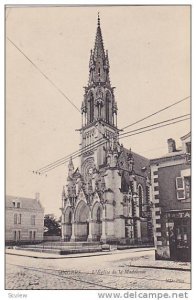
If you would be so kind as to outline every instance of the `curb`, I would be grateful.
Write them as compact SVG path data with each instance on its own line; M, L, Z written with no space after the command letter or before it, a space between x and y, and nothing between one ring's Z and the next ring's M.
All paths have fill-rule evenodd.
M167 267L159 266L161 267L155 266L146 266L142 265L144 266L138 265L129 265L128 267L143 268L156 269L160 269L158 270L162 269L166 270L179 271L185 271L190 272L191 270L192 269L187 269L179 267L180 268L171 267Z
M76 258L87 257L98 256L105 255L109 255L112 253L100 253L99 255L99 253L92 255L87 255L75 256L63 255L59 255L59 257L52 257L54 256L48 257L43 257L31 255L25 254L14 253L10 253L6 252L5 254L10 255L21 256L33 258L42 259L63 259Z

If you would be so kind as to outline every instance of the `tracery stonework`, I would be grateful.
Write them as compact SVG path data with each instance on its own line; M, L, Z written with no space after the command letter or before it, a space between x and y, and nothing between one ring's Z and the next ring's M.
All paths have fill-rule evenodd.
M85 91L81 109L82 119L82 125L80 130L82 155L80 167L75 169L71 158L68 167L68 173L67 184L63 187L62 198L62 239L66 241L93 241L131 243L135 244L139 243L152 241L152 227L150 205L149 162L147 159L125 148L119 144L119 130L117 127L117 105L114 95L114 89L111 85L109 77L109 63L108 52L104 50L100 21L99 16L94 49L90 51L89 74L89 78L87 87L85 87Z

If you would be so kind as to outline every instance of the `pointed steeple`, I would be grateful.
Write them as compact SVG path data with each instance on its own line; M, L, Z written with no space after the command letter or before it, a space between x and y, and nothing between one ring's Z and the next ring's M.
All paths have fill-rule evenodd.
M109 63L108 54L109 53L105 52L104 47L101 29L99 13L98 12L97 28L95 40L95 43L93 51L91 49L89 64L89 72L90 70L89 79L89 85L102 83L106 84L110 87L109 72Z
M110 67L109 63L108 50L104 51L104 46L101 28L100 19L99 13L98 13L96 34L95 39L94 48L90 50L89 71L89 77L88 84L85 88L84 100L83 100L81 109L82 117L82 128L86 128L89 124L93 124L98 121L102 121L116 128L117 128L117 105L114 98L114 87L111 86L109 74ZM89 137L88 137L84 136L83 140L85 144Z
M100 24L100 20L99 13L98 13L97 30L96 34L94 50L93 52L95 61L99 58L103 58L101 59L105 60L105 54L103 42L101 29Z

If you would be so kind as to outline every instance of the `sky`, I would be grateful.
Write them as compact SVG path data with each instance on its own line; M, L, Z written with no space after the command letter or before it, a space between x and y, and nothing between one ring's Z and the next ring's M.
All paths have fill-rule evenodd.
M112 85L116 87L115 96L118 106L118 127L121 128L190 95L190 6L114 6L102 7L17 7L7 8L6 15L6 88L6 194L24 197L34 197L36 192L40 192L40 200L45 209L45 213L54 213L58 218L60 214L62 186L66 184L67 165L63 165L51 171L45 176L34 175L32 171L40 168L79 149L80 137L77 131L81 125L81 115L51 83L40 73L39 69L60 89L65 93L77 107L81 107L84 91L83 87L87 85L89 71L88 67L90 51L94 46L98 10L101 18L101 26L105 49L108 49L110 65L110 77ZM180 147L180 137L191 131L189 121L176 124L127 138L122 140L123 145L148 158L155 158L167 153L167 138L174 138ZM190 112L189 99L128 129L131 130L182 115ZM79 160L74 160L74 166L79 165ZM26 58L19 50L25 53Z

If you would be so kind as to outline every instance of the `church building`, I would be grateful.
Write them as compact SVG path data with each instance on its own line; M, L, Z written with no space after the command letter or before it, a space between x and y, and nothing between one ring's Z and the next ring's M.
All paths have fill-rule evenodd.
M85 89L84 97L81 108L82 122L80 132L81 141L80 146L80 166L75 169L71 158L68 167L68 175L67 182L63 188L62 197L62 240L67 241L99 241L105 243L139 244L153 242L153 236L151 206L150 171L149 160L131 151L124 148L119 142L119 130L117 126L117 105L114 94L114 88L111 84L109 74L110 67L109 63L108 52L104 50L104 46L103 42L99 15L98 20L94 49L90 51L89 74L89 78L88 83Z

